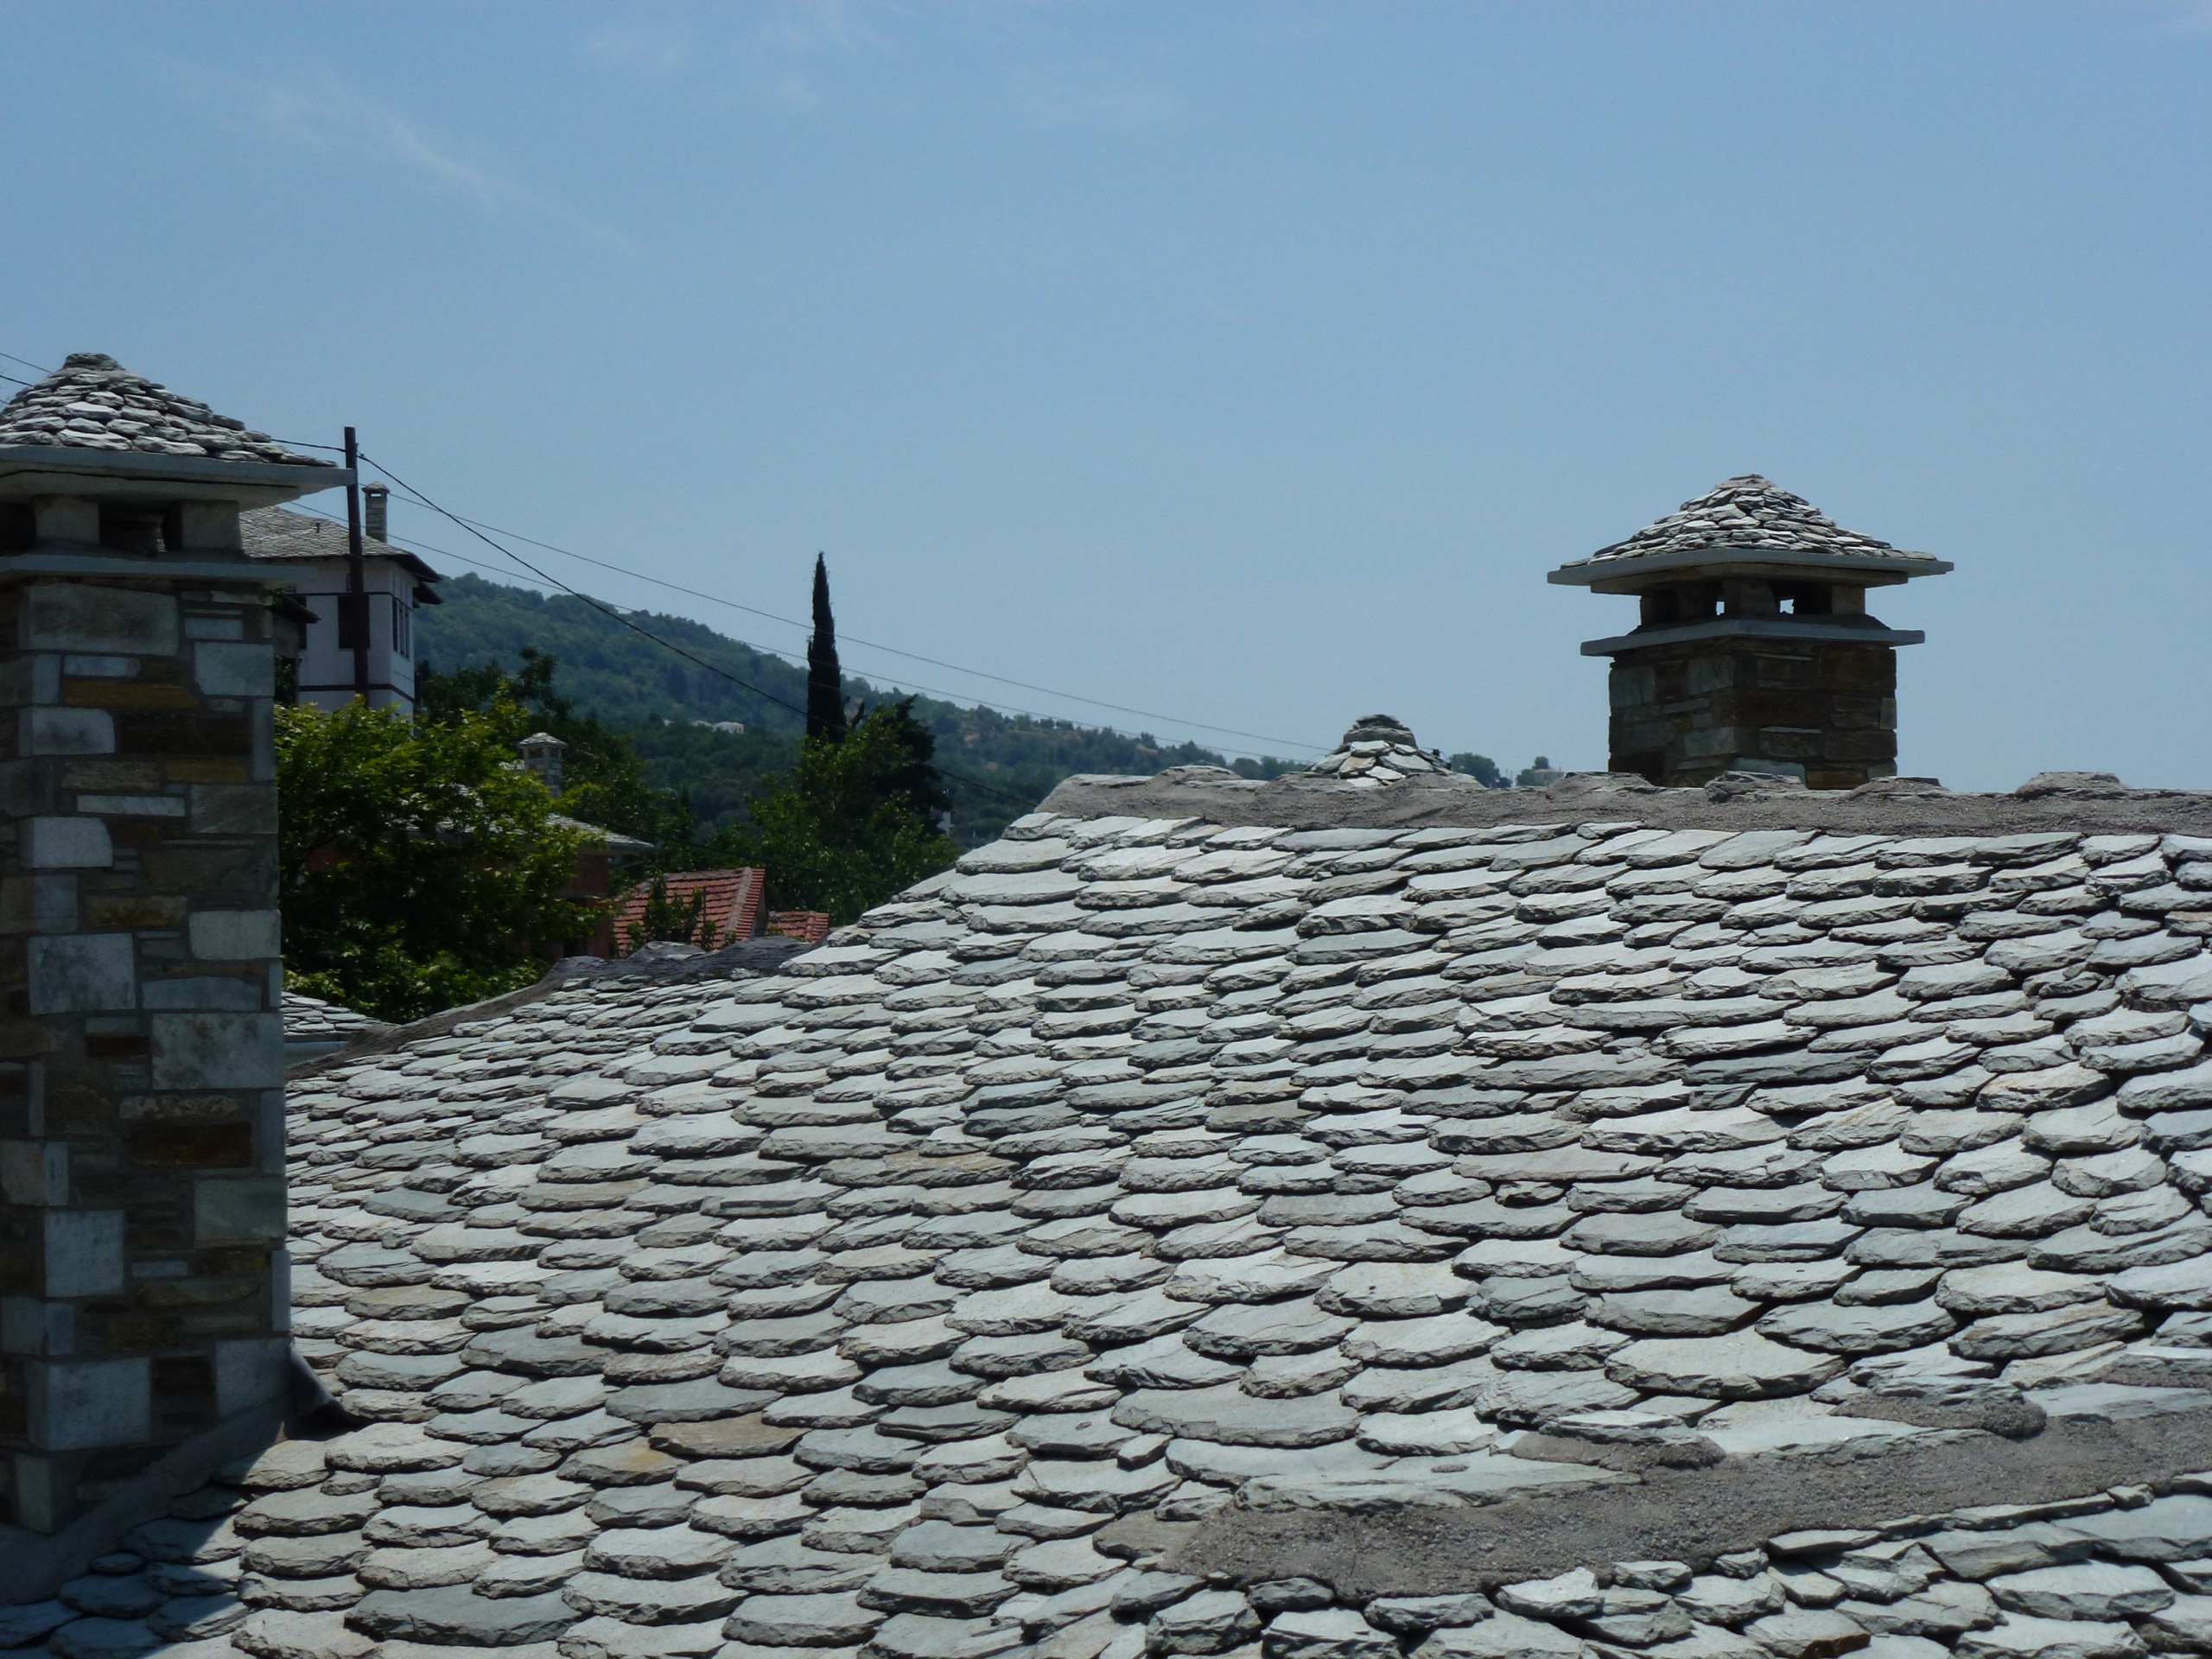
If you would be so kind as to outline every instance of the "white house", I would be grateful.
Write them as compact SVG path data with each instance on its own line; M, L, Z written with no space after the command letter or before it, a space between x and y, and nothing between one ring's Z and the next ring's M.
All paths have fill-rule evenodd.
M364 692L372 707L396 707L410 712L414 705L416 663L411 613L417 606L440 603L433 585L442 578L427 563L384 540L385 492L376 486L365 487L363 595L366 627L365 662L356 663L353 606L349 605L348 537L345 525L286 509L271 508L241 514L240 527L246 555L305 568L314 572L296 591L315 620L304 623L296 661L298 702L334 709Z

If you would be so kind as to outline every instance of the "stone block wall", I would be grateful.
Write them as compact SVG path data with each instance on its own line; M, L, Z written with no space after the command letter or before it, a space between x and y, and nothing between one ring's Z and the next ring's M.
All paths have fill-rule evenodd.
M260 588L19 578L0 594L0 1517L53 1532L182 1440L286 1388L288 1294L286 1281L271 614Z
M1623 652L1615 658L1610 678L1609 770L1637 773L1663 785L1696 785L1728 769L1764 771L1796 778L1815 789L1847 789L1896 772L1896 652L1888 646L1759 639L1709 641Z

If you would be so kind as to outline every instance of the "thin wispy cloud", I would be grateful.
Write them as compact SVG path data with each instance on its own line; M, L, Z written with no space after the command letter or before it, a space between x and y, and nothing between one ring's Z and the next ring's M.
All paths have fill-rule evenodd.
M871 9L854 0L775 0L750 34L749 48L755 92L768 101L794 113L810 114L823 105L825 79L834 86L840 79L837 61L896 54L899 43L871 19Z
M820 94L810 78L796 69L790 69L777 76L770 82L768 91L774 100L794 111L805 113L815 110L821 102Z
M588 35L579 44L580 54L590 61L624 71L664 74L681 67L692 55L689 36L671 28L634 23L609 26Z
M246 79L185 64L175 66L187 92L202 108L212 108L218 124L270 143L392 167L474 202L489 216L519 213L557 223L603 245L633 251L635 245L626 236L488 165L468 160L427 132L408 115L354 87L327 70L310 71L289 80Z
M1180 113L1180 101L1156 82L1119 66L1092 63L1020 67L1011 73L1011 99L1017 112L1039 126L1092 125L1134 130L1172 121Z
M891 35L870 22L865 8L853 0L778 0L758 30L758 43L770 49L798 54L880 52L892 49L896 43Z
M1204 289L1194 290L1193 296L1198 307L1214 321L1241 326L1247 321L1241 311L1219 301Z
M2199 35L2212 35L2212 0L2159 0L2149 25L2152 31L2158 34Z

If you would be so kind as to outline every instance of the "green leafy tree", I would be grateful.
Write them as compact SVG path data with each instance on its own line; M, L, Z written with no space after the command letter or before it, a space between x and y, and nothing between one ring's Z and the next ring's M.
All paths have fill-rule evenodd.
M931 772L926 749L917 756L911 712L896 703L874 709L850 726L842 739L808 738L789 777L774 778L750 804L747 820L721 833L702 849L707 864L753 864L766 868L772 898L779 907L825 911L839 925L950 865L959 850L929 817L927 784L916 771Z
M1516 783L1519 787L1537 787L1541 781L1537 775L1540 772L1549 770L1552 766L1548 757L1540 754L1535 758L1532 767L1523 769L1516 775Z
M642 917L625 930L625 945L630 952L650 942L671 941L695 944L704 950L714 950L719 929L715 921L702 915L708 894L703 891L695 892L688 900L675 899L669 893L664 875L656 874L651 881Z
M1470 752L1460 752L1448 756L1447 764L1451 770L1473 777L1486 788L1506 788L1508 780L1491 757Z
M819 553L814 572L811 602L813 629L807 645L808 676L805 715L805 735L810 739L839 741L846 734L847 721L825 560Z
M480 714L499 721L511 745L540 728L567 742L559 810L568 816L676 849L690 840L696 821L683 792L654 785L629 738L593 716L577 716L570 700L555 692L556 657L524 645L518 669L511 673L496 660L442 672L425 664L417 677L418 718L429 722L446 722L463 714Z
M794 766L809 696L809 667L768 655L685 618L635 612L637 623L723 672L677 658L620 619L568 594L544 595L464 573L441 584L444 603L416 613L417 639L423 654L435 662L518 664L524 650L550 652L559 658L558 690L632 741L651 782L690 796L705 835L736 820L764 778ZM1147 774L1183 764L1232 765L1243 777L1264 779L1301 769L1300 762L1273 758L1230 760L1205 747L956 703L924 695L914 699L914 716L934 734L943 785L951 797L955 838L969 848L991 841L1071 772ZM842 694L872 702L897 694L858 677L841 675ZM722 734L691 722L741 721L744 734ZM609 820L609 826L659 841L659 835Z
M287 973L293 988L400 1021L529 984L543 972L541 952L589 933L599 907L562 897L591 833L554 822L554 800L537 779L516 766L510 732L519 714L511 704L420 721L355 701L332 713L308 707L276 709L279 858Z

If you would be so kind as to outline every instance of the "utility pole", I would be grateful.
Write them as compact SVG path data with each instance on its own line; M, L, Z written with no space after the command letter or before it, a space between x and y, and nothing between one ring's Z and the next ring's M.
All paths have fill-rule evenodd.
M349 476L346 489L348 537L348 589L340 607L341 631L350 623L355 695L366 702L369 694L369 610L365 588L365 558L360 492L358 481L359 456L355 428L344 428L344 455Z

